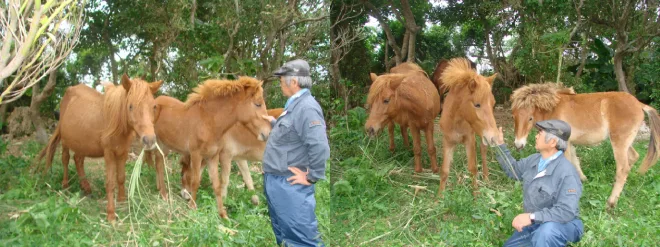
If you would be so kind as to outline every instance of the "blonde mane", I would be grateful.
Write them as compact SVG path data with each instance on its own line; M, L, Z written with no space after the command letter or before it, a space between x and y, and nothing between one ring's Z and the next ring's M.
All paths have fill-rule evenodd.
M387 74L379 76L375 82L371 85L367 99L367 109L374 102L385 88L389 88L392 82L400 82L407 76L403 74L393 73L395 74Z
M443 83L441 86L441 91L449 91L470 85L470 83L475 83L473 95L479 98L484 97L491 92L491 86L486 80L479 80L476 78L481 77L471 66L469 61L464 58L452 58L448 63L448 64L441 76L440 76Z
M128 94L122 85L118 86L108 82L102 83L105 91L103 103L103 116L106 124L104 128L102 138L105 139L126 133L128 130L128 117L127 104L129 101L133 104L138 104L151 94L148 82L136 78L131 80L131 87Z
M576 94L572 87L568 89L561 84L553 83L544 83L542 84L530 84L519 88L514 91L511 97L512 105L512 109L518 109L528 107L537 108L546 111L553 111L560 99L559 94L566 94L571 95Z
M405 62L390 69L390 74L396 74L394 73L402 74L415 73L419 73L424 75L428 78L428 75L420 66L415 63L411 62Z
M238 80L215 80L213 79L204 81L202 84L193 89L193 93L189 94L186 103L185 101L186 109L194 105L219 97L225 97L234 95L241 92L245 92L251 95L258 92L263 82L251 77L245 77L241 76Z

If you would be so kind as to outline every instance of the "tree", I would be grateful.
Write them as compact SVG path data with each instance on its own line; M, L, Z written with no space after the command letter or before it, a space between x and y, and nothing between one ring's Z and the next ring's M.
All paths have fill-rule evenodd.
M72 0L62 1L53 0L45 2L30 0L24 1L11 0L3 2L0 6L0 21L2 25L2 46L0 50L0 86L2 90L0 97L0 104L5 104L16 100L44 77L52 71L57 69L68 56L77 43L82 25L85 2L80 3Z

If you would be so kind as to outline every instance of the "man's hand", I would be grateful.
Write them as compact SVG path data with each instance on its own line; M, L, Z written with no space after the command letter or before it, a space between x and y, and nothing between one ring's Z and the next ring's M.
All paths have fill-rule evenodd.
M308 170L304 172L299 169L296 167L288 167L288 171L289 169L295 175L288 178L287 181L293 181L289 184L293 185L298 184L307 185L311 185L307 180L307 178Z
M495 144L498 145L504 144L504 140L503 131L502 127L499 127L499 131L496 136L495 139Z
M267 115L263 115L262 118L270 122L274 121L277 119L272 116L268 115Z
M512 225L518 232L521 232L524 227L530 225L531 225L531 223L530 214L528 213L518 214L513 220Z

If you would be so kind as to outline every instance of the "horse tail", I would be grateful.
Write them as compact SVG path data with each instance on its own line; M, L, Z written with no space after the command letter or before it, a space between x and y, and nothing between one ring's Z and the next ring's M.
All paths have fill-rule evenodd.
M60 126L58 123L58 125L50 139L47 146L42 150L41 151L37 159L37 163L39 163L46 155L46 167L44 170L44 172L50 169L52 165L52 163L56 149L61 140Z
M650 136L650 140L648 146L648 150L646 155L639 169L639 174L645 174L651 166L657 162L660 157L660 117L655 109L648 105L644 105L643 109L648 116L649 120Z

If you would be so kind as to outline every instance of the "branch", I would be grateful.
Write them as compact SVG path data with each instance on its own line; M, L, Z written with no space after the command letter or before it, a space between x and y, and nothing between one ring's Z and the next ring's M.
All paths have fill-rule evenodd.
M302 23L309 22L314 22L319 21L325 19L329 17L329 15L323 15L323 16L312 18L301 19L301 20L293 22L289 24L285 25L278 30L281 31L287 29L288 27L295 26Z
M55 87L56 83L57 74L57 70L51 70L49 74L49 78L47 83L45 87L43 89L41 93L37 96L35 100L37 104L41 104L53 91ZM31 102L34 104L35 102Z
M379 10L372 4L366 0L361 0L364 5L369 8L372 16L377 19L382 28L386 35L388 42L395 54L396 63L398 64L402 62L401 48L399 48L388 24L383 19L381 15Z

